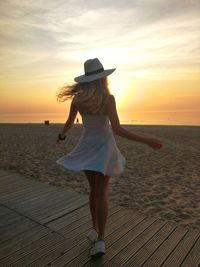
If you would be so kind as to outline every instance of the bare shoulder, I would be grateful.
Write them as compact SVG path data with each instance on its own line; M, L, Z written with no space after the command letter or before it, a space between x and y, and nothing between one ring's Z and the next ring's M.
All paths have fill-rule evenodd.
M110 94L109 96L109 100L113 101L111 100L115 99L114 95Z
M116 132L118 131L120 127L120 123L117 111L115 98L114 95L109 95L108 103L107 108L107 113L109 117L109 119L111 123L112 129L113 129L115 133Z
M111 111L116 108L116 104L114 95L109 95L107 104L107 108L108 112Z

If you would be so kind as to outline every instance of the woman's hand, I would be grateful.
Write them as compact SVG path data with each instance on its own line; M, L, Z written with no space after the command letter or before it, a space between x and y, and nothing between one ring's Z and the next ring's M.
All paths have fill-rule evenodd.
M57 137L56 144L61 144L61 140L58 138Z
M155 149L159 149L163 146L160 140L151 138L147 138L147 141L145 143L151 147Z
M56 144L60 144L61 142L61 141L65 140L66 136L62 134L58 134L56 142Z

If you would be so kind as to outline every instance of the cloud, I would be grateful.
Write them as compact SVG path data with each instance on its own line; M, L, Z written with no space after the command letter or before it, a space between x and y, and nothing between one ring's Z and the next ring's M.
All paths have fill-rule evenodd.
M19 69L26 71L33 68L41 74L41 69L46 76L47 66L54 65L56 69L65 64L67 69L77 68L81 61L93 56L101 56L105 63L111 62L119 67L121 71L131 75L148 75L155 78L161 77L164 69L167 76L179 75L181 73L190 76L192 71L198 76L200 61L199 57L200 47L200 35L199 28L200 20L198 12L200 5L200 1L180 1L176 0L164 1L149 0L121 1L90 1L70 0L66 1L60 0L56 1L50 0L31 1L21 0L11 1L6 0L0 2L0 40L2 59L2 66L4 66L4 72L17 73Z

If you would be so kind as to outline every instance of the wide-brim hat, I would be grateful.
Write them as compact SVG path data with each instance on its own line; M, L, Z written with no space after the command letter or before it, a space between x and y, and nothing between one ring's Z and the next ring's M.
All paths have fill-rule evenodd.
M102 64L99 60L98 58L93 58L95 59L90 59L84 62L84 70L85 74L83 75L78 76L74 78L75 81L81 83L93 81L104 77L109 75L116 70L116 68L108 69L104 70L104 68Z

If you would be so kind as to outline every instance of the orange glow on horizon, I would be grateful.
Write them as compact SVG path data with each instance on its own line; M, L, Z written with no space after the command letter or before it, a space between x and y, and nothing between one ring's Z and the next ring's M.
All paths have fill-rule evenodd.
M169 1L150 1L143 1L139 4L134 1L128 4L121 5L121 1L110 1L108 6L95 3L95 7L81 3L77 10L75 1L63 2L62 7L55 1L47 1L44 9L38 1L2 1L1 10L4 15L0 19L1 24L0 33L2 37L1 48L0 115L0 123L8 122L25 122L41 123L45 120L56 123L64 123L68 116L71 100L58 103L56 95L60 87L65 83L73 83L74 77L84 73L84 64L85 60L97 57L102 63L105 69L116 68L115 72L108 76L111 93L115 96L117 108L121 123L128 124L151 124L200 125L200 77L199 44L200 37L198 29L199 23L199 1L177 1L175 6ZM80 114L78 114L79 121L81 122ZM101 25L103 20L106 25ZM83 8L87 12L82 12ZM66 17L66 13L71 15Z

